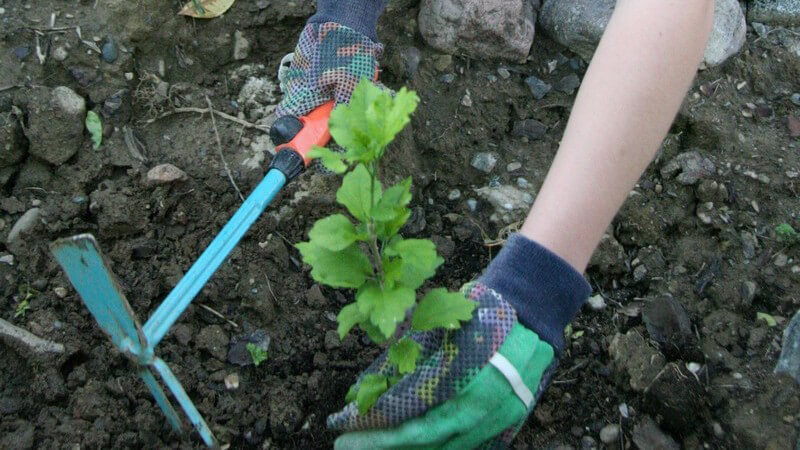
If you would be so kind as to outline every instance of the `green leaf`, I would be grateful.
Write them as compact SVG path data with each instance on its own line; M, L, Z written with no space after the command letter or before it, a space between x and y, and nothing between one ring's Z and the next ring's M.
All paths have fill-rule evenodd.
M372 202L377 203L381 197L382 187L379 181L376 179L373 187L373 195L370 197L370 190L372 178L366 168L363 164L358 164L351 172L344 176L342 184L336 195L337 201L348 209L351 215L362 222L368 222L369 217L372 209Z
M416 109L419 99L415 93L404 88L392 96L391 92L380 88L367 79L362 79L353 92L349 104L337 106L330 115L329 128L332 136L338 144L346 149L345 158L352 163L362 162L367 163L373 162L382 155L384 149L409 122L411 113Z
M256 367L257 367L268 358L267 351L263 349L255 344L251 342L246 344L246 348L250 354L253 362Z
M791 244L795 242L800 241L800 235L789 223L784 223L777 226L775 230L778 240L786 244Z
M357 386L358 385L355 384L351 385L346 395L345 400L348 404L349 403L356 400L357 392Z
M100 117L93 111L89 111L86 116L85 120L85 124L86 128L90 135L93 145L93 149L97 150L102 143L103 130L102 129L102 123Z
M358 288L362 286L367 278L373 275L372 265L367 257L355 243L340 251L332 251L317 245L313 242L302 242L295 245L301 253L303 261L312 267L311 275L313 279L320 283L333 287L348 288Z
M389 239L397 234L410 217L411 211L404 207L392 221L381 221L376 223L376 233L379 238L383 240Z
M404 374L412 373L416 367L416 362L422 349L421 345L412 339L405 337L393 345L389 348L388 356L388 360L396 366L399 373Z
M472 320L472 312L478 304L466 298L463 294L447 292L445 288L438 288L430 291L420 302L414 312L412 319L412 329L416 331L427 331L436 328L456 329L460 327L460 322Z
M347 217L341 214L337 214L318 220L314 225L309 233L310 242L314 245L333 251L338 251L343 250L348 247L356 241L365 239L368 236L359 235L354 226Z
M365 332L373 343L377 344L381 344L385 342L388 338L382 334L378 327L367 320L359 323L359 327Z
M343 153L333 151L327 148L315 146L308 154L309 158L314 159L319 159L325 168L335 173L340 174L344 173L348 168L347 164L343 161L344 157Z
M374 374L369 374L364 376L358 385L356 396L356 400L359 414L364 415L377 401L381 394L388 390L388 381L386 376Z
M340 339L343 339L355 325L368 319L368 315L361 313L358 307L355 303L345 305L337 316L338 325L337 329Z
M423 239L395 239L387 246L385 251L388 256L396 256L401 258L402 262L401 272L398 281L413 289L420 287L424 282L435 274L437 268L445 261L437 254L435 245L432 241Z
M413 306L415 302L415 293L413 289L397 285L393 289L383 288L375 282L369 282L356 294L356 302L361 313L369 315L370 322L375 325L384 337L388 338L394 334L397 324L404 319L406 310Z
M777 323L776 319L771 315L767 313L763 312L757 312L756 317L756 321L760 320L765 322L766 323L768 327L774 327L778 324Z
M379 221L393 221L404 212L406 206L410 201L412 197L410 190L412 179L409 177L398 184L387 189L383 193L381 198L373 210L373 217Z

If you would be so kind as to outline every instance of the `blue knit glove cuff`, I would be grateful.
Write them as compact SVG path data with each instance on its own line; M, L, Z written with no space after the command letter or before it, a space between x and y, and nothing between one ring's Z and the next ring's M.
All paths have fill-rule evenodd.
M309 19L307 23L317 23L334 22L348 27L365 35L374 42L378 42L376 31L377 23L378 19L385 8L389 0L317 0L317 13Z
M564 328L571 322L590 293L591 289L585 278L563 259L541 245L518 234L514 234L508 240L505 246L489 265L479 281L497 292L516 309L519 322L536 333L553 347L559 356L564 350Z

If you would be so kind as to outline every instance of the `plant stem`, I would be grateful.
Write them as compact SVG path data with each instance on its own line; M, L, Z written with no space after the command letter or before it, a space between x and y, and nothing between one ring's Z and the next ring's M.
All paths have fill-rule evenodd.
M371 178L370 183L370 210L368 217L367 229L370 237L369 242L369 247L373 257L378 272L381 289L383 289L384 283L384 273L382 263L382 255L377 244L377 235L375 231L375 223L372 217L372 210L375 205L374 190L377 173L374 163L370 163L367 169Z

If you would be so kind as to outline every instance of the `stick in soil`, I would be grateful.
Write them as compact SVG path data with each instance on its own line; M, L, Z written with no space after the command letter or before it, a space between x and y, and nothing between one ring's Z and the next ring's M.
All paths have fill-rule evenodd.
M0 318L0 338L12 344L20 345L26 349L34 353L41 354L51 353L60 354L64 353L64 345L43 339Z
M219 318L226 321L227 323L236 328L238 328L238 324L227 318L219 312L212 308L206 305L202 304L198 304L198 305Z
M245 200L240 190L234 180L222 150L222 146L220 137L216 123L214 117L215 109L214 111L211 101L206 94L205 99L207 103L216 139L218 152L219 156L220 157L227 175L232 185L233 186L242 202Z
M172 115L183 113L194 113L203 114L212 112L218 116L241 125L246 128L259 130L265 132L269 132L268 128L255 124L215 109L209 110L209 108L185 107L179 107L163 113L157 117L144 121L145 126L151 124L159 120Z

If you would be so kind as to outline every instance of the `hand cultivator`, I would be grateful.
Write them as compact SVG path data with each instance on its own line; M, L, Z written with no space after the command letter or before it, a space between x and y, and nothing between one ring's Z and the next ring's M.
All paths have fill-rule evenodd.
M208 446L217 447L217 441L203 418L166 363L155 355L154 350L156 346L275 196L286 183L298 175L309 163L308 153L315 146L325 146L330 139L328 120L334 105L329 101L302 118L284 117L276 122L270 133L273 140L278 146L269 170L264 178L146 322L141 326L100 252L95 238L88 233L54 241L49 248L101 328L109 335L114 345L137 365L139 375L148 387L175 431L182 431L181 420L153 372L157 373Z

